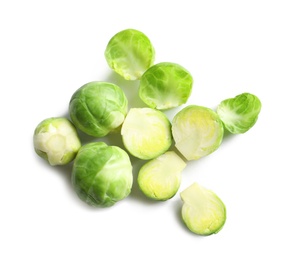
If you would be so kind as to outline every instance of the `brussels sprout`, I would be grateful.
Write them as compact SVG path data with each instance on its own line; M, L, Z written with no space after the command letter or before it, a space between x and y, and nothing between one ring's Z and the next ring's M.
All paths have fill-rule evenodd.
M121 131L124 146L132 155L138 158L146 160L154 158L162 154L168 150L172 143L171 125L168 119L165 114L158 110L150 108L131 108L128 113L122 126Z
M220 145L222 141L224 131L223 124L218 115L212 109L201 106L194 105L190 105L185 107L174 116L172 123L172 132L176 147L187 160L196 160L209 154L215 151Z
M217 109L217 113L220 117L223 122L225 127L230 133L234 134L238 134L247 132L256 122L262 106L260 101L258 97L252 94L248 93L243 93L235 97L227 99L222 101L219 105Z
M109 146L103 142L94 142L92 143L88 143L81 147L75 159L72 171L72 184L79 198L91 206L104 207L108 207L125 198L130 194L133 181L132 166L128 154L122 149L116 146Z
M127 113L128 105L127 99L121 88L114 84L106 82L91 82L84 85L80 88L72 95L69 106L69 111L71 119L77 128L89 135L96 137L102 137L115 130L121 125L124 120Z
M190 231L199 235L209 235L217 233L221 230L225 223L226 219L226 208L224 204L218 196L213 192L203 187L196 183L193 184L180 193L183 202L182 211L182 218L184 222Z
M138 184L143 193L148 197L155 200L167 200L173 197L177 192L180 186L181 180L181 173L186 166L186 163L173 151L168 151L156 158L149 161L142 166L138 174Z
M50 165L63 165L67 164L73 160L81 146L81 143L77 133L76 129L72 123L67 119L63 117L55 117L46 119L39 123L34 132L33 140L35 152L41 157L48 161Z
M186 103L191 93L193 80L191 75L186 69L179 65L174 63L167 62L163 62L155 65L151 67L142 75L139 87L139 95L142 101L150 107L163 110L179 106Z
M123 77L127 80L135 80L140 79L141 75L151 66L152 66L155 58L155 51L152 44L147 36L141 32L137 30L131 29L126 29L115 34L110 40L107 45L105 52L105 57L108 64L110 68Z

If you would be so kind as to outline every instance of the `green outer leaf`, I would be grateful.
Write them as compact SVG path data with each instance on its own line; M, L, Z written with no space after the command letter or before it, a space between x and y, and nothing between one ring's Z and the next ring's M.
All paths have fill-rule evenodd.
M217 109L217 113L220 117L223 122L225 127L230 133L235 134L239 134L244 133L254 126L258 118L262 105L258 97L252 94L248 93L243 93L235 97L227 99L222 101L219 105Z
M76 126L82 131L89 135L97 137L102 137L118 128L124 120L128 107L128 101L124 93L121 88L114 84L106 82L91 82L84 85L80 88L72 95L69 106L69 111L71 119Z
M193 78L189 72L184 68L178 64L173 63L169 62L161 62L151 67L142 75L139 87L139 95L143 102L149 106L149 107L163 110L179 106L186 103L192 91Z
M132 167L128 154L122 149L116 146L109 146L102 142L92 142L94 143L89 143L81 147L75 160L72 171L72 184L80 199L92 206L105 207L111 206L128 196L131 191L132 184L133 182Z
M126 29L115 34L110 40L107 45L105 52L105 57L109 67L115 71L127 80L135 80L140 79L141 75L151 66L152 66L155 58L155 51L152 44L147 36L141 32L137 30L133 29Z

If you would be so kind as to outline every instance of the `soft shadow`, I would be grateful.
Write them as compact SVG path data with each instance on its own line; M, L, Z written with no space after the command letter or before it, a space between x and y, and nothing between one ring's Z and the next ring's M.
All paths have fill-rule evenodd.
M89 143L97 141L100 141L100 139L89 135L83 132L79 129L77 129L78 135L82 145L88 144Z
M137 180L138 174L141 167L147 162L146 160L142 160L131 155L129 155L130 157L133 168L133 183L132 190L129 196L130 198L136 200L134 201L140 202L146 205L155 205L159 203L162 203L162 201L157 201L147 197L140 189Z
M223 143L227 142L235 137L236 137L236 135L231 133L232 132L229 132L224 126L224 133L222 143Z
M224 133L223 138L230 138L234 136L232 133L230 133L224 126Z
M81 200L80 199L77 195L72 185L71 179L72 173L73 161L66 165L53 166L53 167L55 170L55 172L61 176L65 184L67 192L69 192L75 203L81 207L88 210L93 210L97 208L93 207L92 207L87 204Z
M101 140L103 140L109 145L113 146L117 146L123 149L124 149L124 147L122 137L119 131L115 132L113 132L109 133L106 137L103 137L105 138Z
M61 165L51 166L47 161L42 158L41 158L35 154L34 156L38 163L42 165L42 167L44 167L49 170L51 174L54 174L63 180L64 184L66 188L66 192L67 192L72 196L70 196L74 201L78 205L83 208L85 209L94 211L96 208L89 205L82 201L77 195L72 185L72 180L71 182L72 174L72 169L74 161L74 160L69 163L65 165Z
M66 192L67 192L74 198L75 202L79 203L81 202L72 186L71 179L72 173L73 161L65 165L60 165L52 166L45 160L36 155L35 154L35 158L38 162L40 164L44 167L49 170L51 174L54 174L63 180L64 184L66 188Z
M60 116L61 117L67 118L67 119L71 120L70 117L68 109L67 110L63 112Z
M71 184L71 176L73 164L73 162L70 162L70 163L66 165L54 166L53 167L58 174L62 177L67 187L69 192L71 193L75 192L74 191Z
M188 229L188 228L184 222L182 218L182 212L181 214L183 204L182 200L177 197L178 198L173 199L172 203L173 211L175 215L174 217L176 218L176 222L179 223L180 228L184 230L184 231L190 235L194 236L198 238L205 237L194 233Z
M178 224L179 222L180 228L182 228L185 232L189 232L189 230L183 221L181 213L182 208L183 204L183 203L179 198L175 198L174 200L173 198L172 208L173 206L174 217L176 218L177 222Z
M139 97L139 80L126 80L121 76L115 72L114 71L110 71L110 72L105 78L106 81L115 84L121 88L124 92L128 100L128 102L129 108L136 107L144 107L146 106L143 102Z

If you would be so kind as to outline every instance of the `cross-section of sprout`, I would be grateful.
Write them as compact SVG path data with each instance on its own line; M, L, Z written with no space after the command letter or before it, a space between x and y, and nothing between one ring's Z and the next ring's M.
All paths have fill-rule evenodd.
M143 33L137 30L131 29L126 29L115 34L110 40L107 45L105 52L105 57L108 64L110 68L123 77L127 80L135 80L140 79L141 75L151 66L152 66L155 58L155 51L153 46L151 42L147 36Z
M181 65L169 62L163 62L152 66L142 75L139 87L139 95L143 102L147 104L149 107L163 110L179 106L186 103L191 93L193 80L191 74L184 68Z
M253 127L257 120L262 106L260 101L258 97L252 94L248 93L243 93L235 97L227 99L222 101L217 108L217 112L223 122L225 127L230 133L234 134L238 134L247 132L251 128Z
M174 117L172 123L172 132L176 147L184 157L188 160L196 160L207 155L208 155L218 149L222 141L224 131L223 124L216 112L209 108L201 106L193 105L189 105L178 112Z
M142 166L139 172L137 181L140 188L145 195L150 198L156 200L167 200L173 197L177 192L180 186L181 180L181 173L186 166L186 163L173 151L168 151L161 155L156 158L149 161Z
M131 191L132 184L133 182L132 167L128 154L122 149L116 146L109 146L102 142L96 142L92 143L89 143L81 147L74 161L72 172L72 184L79 198L91 206L104 207L108 207L113 205L117 202L127 197Z
M184 222L190 231L199 235L209 235L217 233L221 230L225 223L226 219L226 207L222 201L214 192L203 187L197 183L193 183L193 184L180 193L183 202L182 211L182 218Z
M66 118L62 117L55 117L46 119L39 123L34 132L33 140L35 152L41 157L48 161L50 165L63 165L67 164L72 161L75 157L81 145L75 126Z
M69 105L69 110L71 119L77 128L89 135L96 137L101 137L105 136L109 133L115 131L123 122L127 113L128 105L128 101L124 93L121 88L114 84L106 82L91 82L84 85L75 92L72 96Z
M124 145L127 150L134 156L138 158L146 160L154 158L162 154L168 150L172 143L171 125L168 119L165 114L158 110L150 108L131 108L128 113L123 124L121 129L121 133Z

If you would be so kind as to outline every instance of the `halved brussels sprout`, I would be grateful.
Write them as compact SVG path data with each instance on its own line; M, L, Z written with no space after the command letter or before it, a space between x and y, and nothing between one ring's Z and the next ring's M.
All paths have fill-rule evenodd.
M173 151L168 151L161 155L156 158L149 161L142 166L138 174L138 184L143 193L148 197L155 200L167 200L173 197L177 192L180 186L181 180L181 173L186 166L186 163Z
M71 119L77 128L89 135L96 137L102 137L115 130L121 125L124 120L127 113L128 105L128 101L124 93L121 88L114 84L106 82L91 82L84 85L75 92L72 96L69 105L69 111Z
M189 105L178 112L174 117L172 123L172 132L176 147L187 160L196 160L209 154L215 151L220 145L222 141L224 131L223 124L218 115L212 109L201 106L193 105Z
M227 99L222 101L219 105L217 109L217 113L220 117L223 122L225 127L230 133L234 134L238 134L247 132L251 127L253 127L257 120L262 106L260 101L258 97L252 94L248 93L243 93L235 97Z
M72 171L72 184L79 198L91 206L108 207L125 198L130 194L133 182L132 167L128 154L122 149L116 146L109 146L103 142L96 142L92 143L89 143L81 147L75 159Z
M191 74L184 68L178 64L173 63L169 62L161 62L151 67L142 75L139 87L139 95L143 102L152 108L161 109L159 110L167 109L179 106L186 103L191 93L193 80Z
M152 44L147 36L143 33L137 30L131 29L126 29L115 34L110 40L107 45L105 52L105 57L109 67L127 80L135 80L140 79L141 75L151 66L152 66L155 58L155 51Z
M146 160L154 158L162 154L168 150L172 143L171 126L170 122L164 113L160 111L150 108L131 108L128 113L123 124L121 129L121 133L124 145L127 150L134 156L138 158Z
M184 222L190 231L199 235L209 235L217 233L221 230L225 223L226 219L226 208L224 204L220 198L213 192L201 186L197 183L193 183L193 184L180 193L181 198L184 203L182 207L182 218Z
M38 124L34 132L33 138L34 148L36 153L41 157L48 161L50 165L63 165L67 164L72 161L75 157L78 151L81 146L81 142L78 136L77 131L75 127L67 118L61 117L53 117L44 120Z

